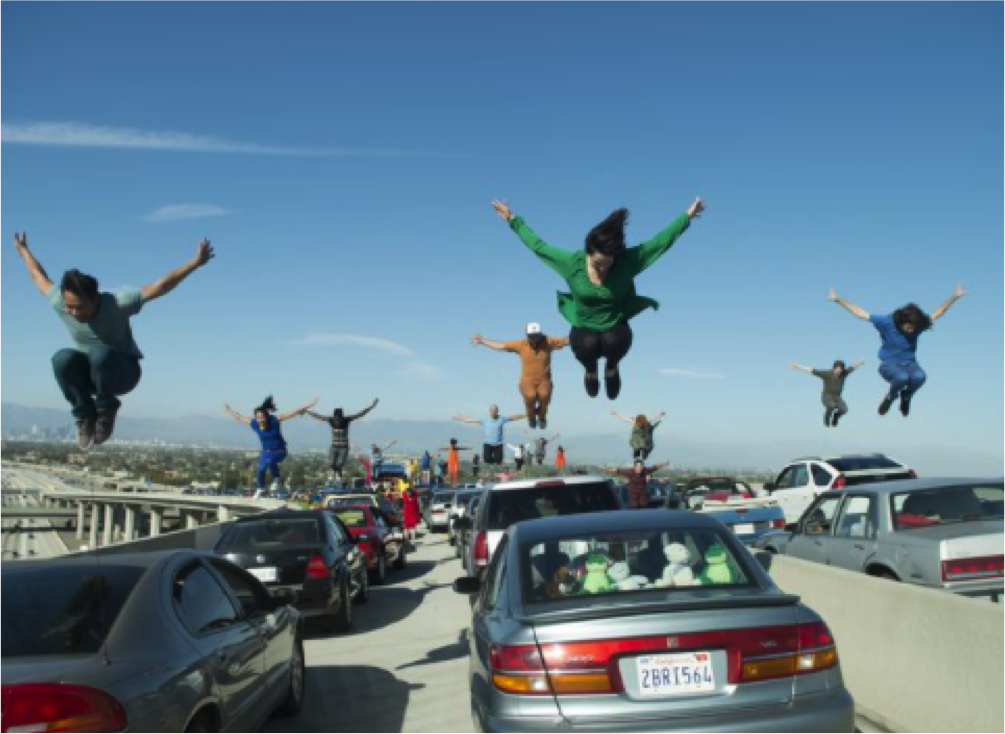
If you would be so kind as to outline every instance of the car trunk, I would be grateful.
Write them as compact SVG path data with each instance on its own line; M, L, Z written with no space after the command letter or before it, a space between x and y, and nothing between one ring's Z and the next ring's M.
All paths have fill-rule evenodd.
M526 616L532 626L562 714L572 725L641 727L645 720L667 720L725 714L731 711L784 708L793 700L793 676L740 683L744 662L788 648L797 622L798 598L772 592L750 591L712 595L699 591L675 591L671 602L662 594L658 602L647 602L647 592L599 605L576 606L566 611ZM610 681L610 690L596 693L571 692L579 680L575 674L605 678Z
M225 553L224 557L246 569L268 586L279 586L302 585L306 582L308 564L315 555L320 555L320 548L314 544L274 549L233 549Z

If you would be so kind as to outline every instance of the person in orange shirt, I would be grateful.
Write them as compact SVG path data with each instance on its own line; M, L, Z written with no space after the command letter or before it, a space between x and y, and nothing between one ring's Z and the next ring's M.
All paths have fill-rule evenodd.
M559 446L557 450L555 460L556 466L560 473L564 474L566 467L566 456L565 451L563 446Z
M551 368L551 353L569 345L569 338L549 338L542 331L540 324L530 322L527 326L527 335L525 339L504 342L488 339L476 334L472 340L472 344L485 346L495 350L515 353L520 357L522 367L519 389L524 399L529 427L545 429L547 425L547 415L553 392Z
M463 450L472 450L468 447L459 447L457 439L451 438L449 447L439 450L448 452L448 459L447 478L452 486L458 486L459 466L459 452Z

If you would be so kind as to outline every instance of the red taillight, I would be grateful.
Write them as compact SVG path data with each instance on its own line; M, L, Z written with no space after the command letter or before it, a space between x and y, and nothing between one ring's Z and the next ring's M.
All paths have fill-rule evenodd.
M942 561L942 581L959 581L976 580L990 578L1001 578L1003 574L1003 556L990 556Z
M0 727L1 732L32 731L59 732L116 732L125 731L127 724L125 710L115 698L99 690L84 686L64 684L21 684L2 687L3 706Z
M777 528L784 529L786 525L786 522L784 518L780 518L771 521L771 528Z
M475 537L473 545L473 556L476 568L484 568L488 566L489 562L488 537L486 533L480 532Z
M839 474L832 485L830 489L845 489L848 485L845 475Z
M320 556L313 556L309 562L307 568L307 578L326 578L330 576L328 567L324 559Z

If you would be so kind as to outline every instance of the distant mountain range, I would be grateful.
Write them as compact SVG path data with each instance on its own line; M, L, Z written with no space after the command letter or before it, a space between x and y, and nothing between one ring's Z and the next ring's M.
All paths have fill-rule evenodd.
M770 470L779 468L794 457L809 455L885 451L915 468L923 475L1002 476L1004 458L957 447L941 445L892 445L880 447L856 444L843 436L826 441L809 438L805 441L767 441L756 439L739 441L689 435L681 429L671 427L661 430L653 461L672 460L676 467L729 470L742 469ZM231 419L201 415L168 419L132 417L124 413L117 422L116 437L125 440L158 440L177 445L192 445L257 450L257 441L250 431L244 431ZM481 446L481 435L478 430L447 421L409 421L369 418L353 426L351 437L354 444L363 450L372 443L385 444L395 439L398 443L389 453L413 454L446 446L452 436L473 449ZM607 463L628 461L627 434L613 433L564 434L560 442L566 447L571 462ZM61 429L73 423L68 412L3 402L0 406L0 422L5 437L26 433L36 426L40 429ZM293 450L319 450L328 447L330 432L324 424L309 419L289 422L283 430ZM507 436L514 442L526 434L521 430Z

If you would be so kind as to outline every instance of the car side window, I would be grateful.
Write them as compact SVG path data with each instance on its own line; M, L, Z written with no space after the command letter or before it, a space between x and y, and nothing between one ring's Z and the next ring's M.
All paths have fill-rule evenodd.
M491 565L486 576L481 601L481 608L483 612L493 609L497 602L502 582L505 576L505 559L508 537L504 537L495 551Z
M194 564L182 570L175 579L173 593L177 612L187 627L196 635L208 634L231 626L238 622L239 613L218 581L203 564Z
M818 464L812 464L812 473L815 485L822 487L829 487L833 478L832 474Z
M788 489L793 486L792 481L793 480L795 467L788 467L780 474L775 484L775 489Z
M848 498L842 508L834 533L835 537L843 537L861 539L871 538L875 537L876 527L875 503L873 498L868 496L853 496Z
M326 514L326 519L331 533L336 544L336 545L343 546L349 544L348 534L345 531L341 523L338 519L327 513Z
M800 525L801 533L808 535L829 535L835 512L841 499L840 497L824 497L809 508Z
M220 575L240 604L245 617L250 618L264 616L274 606L270 603L271 597L261 584L243 572L226 563L216 560L209 560L216 572Z
M378 512L373 514L374 525L379 528L386 528L387 524L382 513Z
M806 464L800 464L792 468L794 469L791 487L796 488L803 487L809 485L809 472Z

